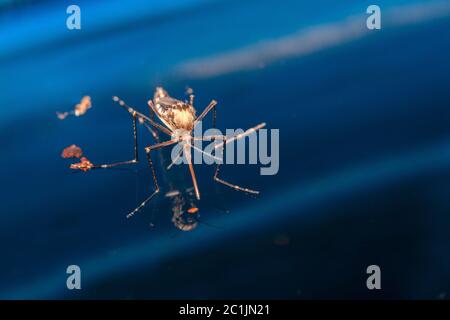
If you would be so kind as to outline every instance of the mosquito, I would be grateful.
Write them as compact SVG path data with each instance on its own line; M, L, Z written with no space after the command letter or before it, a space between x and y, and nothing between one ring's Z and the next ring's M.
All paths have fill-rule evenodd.
M187 162L195 194L197 200L200 200L200 193L194 168L191 156L191 149L202 151L194 146L192 142L198 139L204 141L223 140L214 147L223 149L225 145L232 142L243 138L264 127L266 123L262 123L240 134L230 137L219 135L198 137L194 137L193 132L196 125L203 120L208 113L212 110L213 122L213 127L216 128L216 108L217 102L213 99L198 117L194 106L194 94L189 94L189 101L182 101L169 96L168 92L161 87L157 87L155 91L153 99L148 101L148 105L150 109L150 117L147 116L135 110L118 97L114 95L113 100L126 110L133 117L134 151L134 156L133 160L93 166L92 168L110 168L122 165L135 164L139 162L138 153L138 145L136 121L149 125L161 132L169 136L169 140L145 147L146 157L151 170L154 186L154 191L137 207L126 216L128 218L132 217L148 203L154 196L160 192L160 189L151 157L152 151L168 147L183 141L183 149ZM255 195L259 194L259 191L254 190L242 187L219 178L220 167L221 163L218 161L213 180L219 183L242 192ZM160 120L161 124L155 121L154 114ZM148 126L154 137L156 136L152 129ZM175 159L168 169L175 163Z

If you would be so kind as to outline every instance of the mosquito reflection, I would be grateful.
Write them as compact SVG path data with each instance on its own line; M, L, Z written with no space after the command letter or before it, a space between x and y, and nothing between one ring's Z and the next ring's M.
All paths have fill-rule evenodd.
M194 198L193 187L183 192L177 190L173 190L166 193L166 197L171 200L172 216L172 222L176 228L182 231L191 231L198 227L199 219L199 210L195 204L193 198Z

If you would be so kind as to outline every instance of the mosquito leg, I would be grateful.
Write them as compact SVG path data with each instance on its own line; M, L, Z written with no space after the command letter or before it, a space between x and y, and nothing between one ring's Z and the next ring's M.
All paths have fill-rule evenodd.
M141 209L146 205L148 201L150 201L158 192L159 194L159 188L155 172L151 158L149 152L146 153L150 169L151 167L152 176L154 183L155 189L151 195L145 199L142 203L126 216L127 219L132 217L133 216Z
M220 140L224 140L225 138L225 136L221 135L206 135L208 136L198 137L193 137L192 140L197 141L203 141ZM217 145L219 146L217 147L221 147L222 143L221 143Z
M159 187L155 171L152 160L151 159L150 153L152 150L156 150L161 148L166 147L178 142L178 139L173 139L167 141L150 146L145 148L147 158L151 171L155 189L151 195L145 199L142 203L126 216L126 218L130 218L133 216L141 209L158 193L159 193Z
M197 118L194 123L194 127L198 122L202 121L204 117L208 114L211 109L215 108L216 104L217 106L217 101L213 100L210 103L204 110Z
M154 109L151 107L153 107L153 103L150 104L151 103L147 103L149 104L149 110L151 120L154 120L155 118L155 114L156 114Z
M214 156L211 154L207 153L201 149L195 146L196 145L189 144L187 145L191 147L195 150L217 161L221 161L222 159L218 157Z
M117 102L117 103L131 114L136 114L138 118L145 122L147 122L155 128L165 133L170 136L173 135L171 131L165 127L157 123L145 115L135 110L129 106L122 100L118 97L114 95L113 100L113 101Z
M223 142L220 143L215 146L215 149L223 147L225 145L230 143L241 139L266 126L266 123L261 123L256 126L251 128L240 134L233 136L229 138L223 139ZM206 135L205 139L208 138Z
M170 170L172 167L178 160L181 157L183 150L184 149L180 149L180 150L175 158L167 168L167 170Z
M261 123L261 124L251 128L244 132L235 136L228 138L222 135L211 135L200 137L193 137L194 142L195 141L207 141L218 140L222 140L222 142L216 144L214 147L215 150L221 148L230 143L241 139L262 128L266 125L265 123ZM215 159L216 157L211 156Z
M195 192L196 198L198 200L200 200L200 194L199 190L195 173L192 162L191 155L191 149L190 145L186 144L184 146L184 150L189 167L189 169L191 176Z
M221 159L205 152L199 148L189 143L188 142L188 146L191 147L196 150L209 157L218 161L222 160ZM180 150L175 158L167 168L167 170L169 170L177 163L178 159L182 156L183 150L184 149L180 149ZM204 139L200 138L199 138L196 140L205 141ZM208 141L210 140L205 140Z
M215 170L214 180L219 183L223 184L238 191L242 191L243 192L252 194L257 195L259 194L259 191L254 190L242 187L239 186L226 181L218 177L218 176L220 169L220 164L217 164L216 171Z
M251 194L258 195L259 191L254 190L242 187L239 186L226 181L218 177L220 171L220 167L221 163L218 163L215 172L214 177L214 181L220 183L236 190ZM223 138L223 142L219 145L222 147L222 155L223 153L224 145L228 143L227 142L226 138Z
M194 149L211 158L217 161L221 161L222 159L207 153L191 144L188 144L188 146L193 148ZM169 166L167 166L167 170L169 170L177 163L178 159L182 156L183 150L184 149L181 149L173 160ZM200 138L199 140L201 140Z
M134 146L134 159L132 160L108 164L97 165L92 168L110 168L115 167L121 165L131 164L135 164L138 163L138 149L137 134L137 130L136 121L137 117L136 114L133 114L133 126Z

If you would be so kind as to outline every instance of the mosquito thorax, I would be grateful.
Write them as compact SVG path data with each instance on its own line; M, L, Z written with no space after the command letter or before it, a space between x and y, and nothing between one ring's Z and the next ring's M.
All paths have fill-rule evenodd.
M153 102L158 116L159 118L170 130L183 129L190 131L192 131L194 126L195 116L195 109L190 103L181 101L169 96L167 92L161 87L157 87L155 91Z

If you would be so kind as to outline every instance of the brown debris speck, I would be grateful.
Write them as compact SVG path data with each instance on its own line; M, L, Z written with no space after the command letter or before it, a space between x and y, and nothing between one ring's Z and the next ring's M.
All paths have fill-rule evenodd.
M92 107L91 99L90 96L84 96L79 103L75 106L74 110L65 112L56 112L58 119L62 120L66 119L69 115L74 115L78 117L84 115L87 111L89 109Z
M77 170L77 169L81 170L85 172L90 170L94 166L86 157L82 157L79 163L71 164L70 169L72 169Z
M61 155L62 158L80 158L83 154L83 153L82 149L74 144L72 144L72 145L64 149Z

